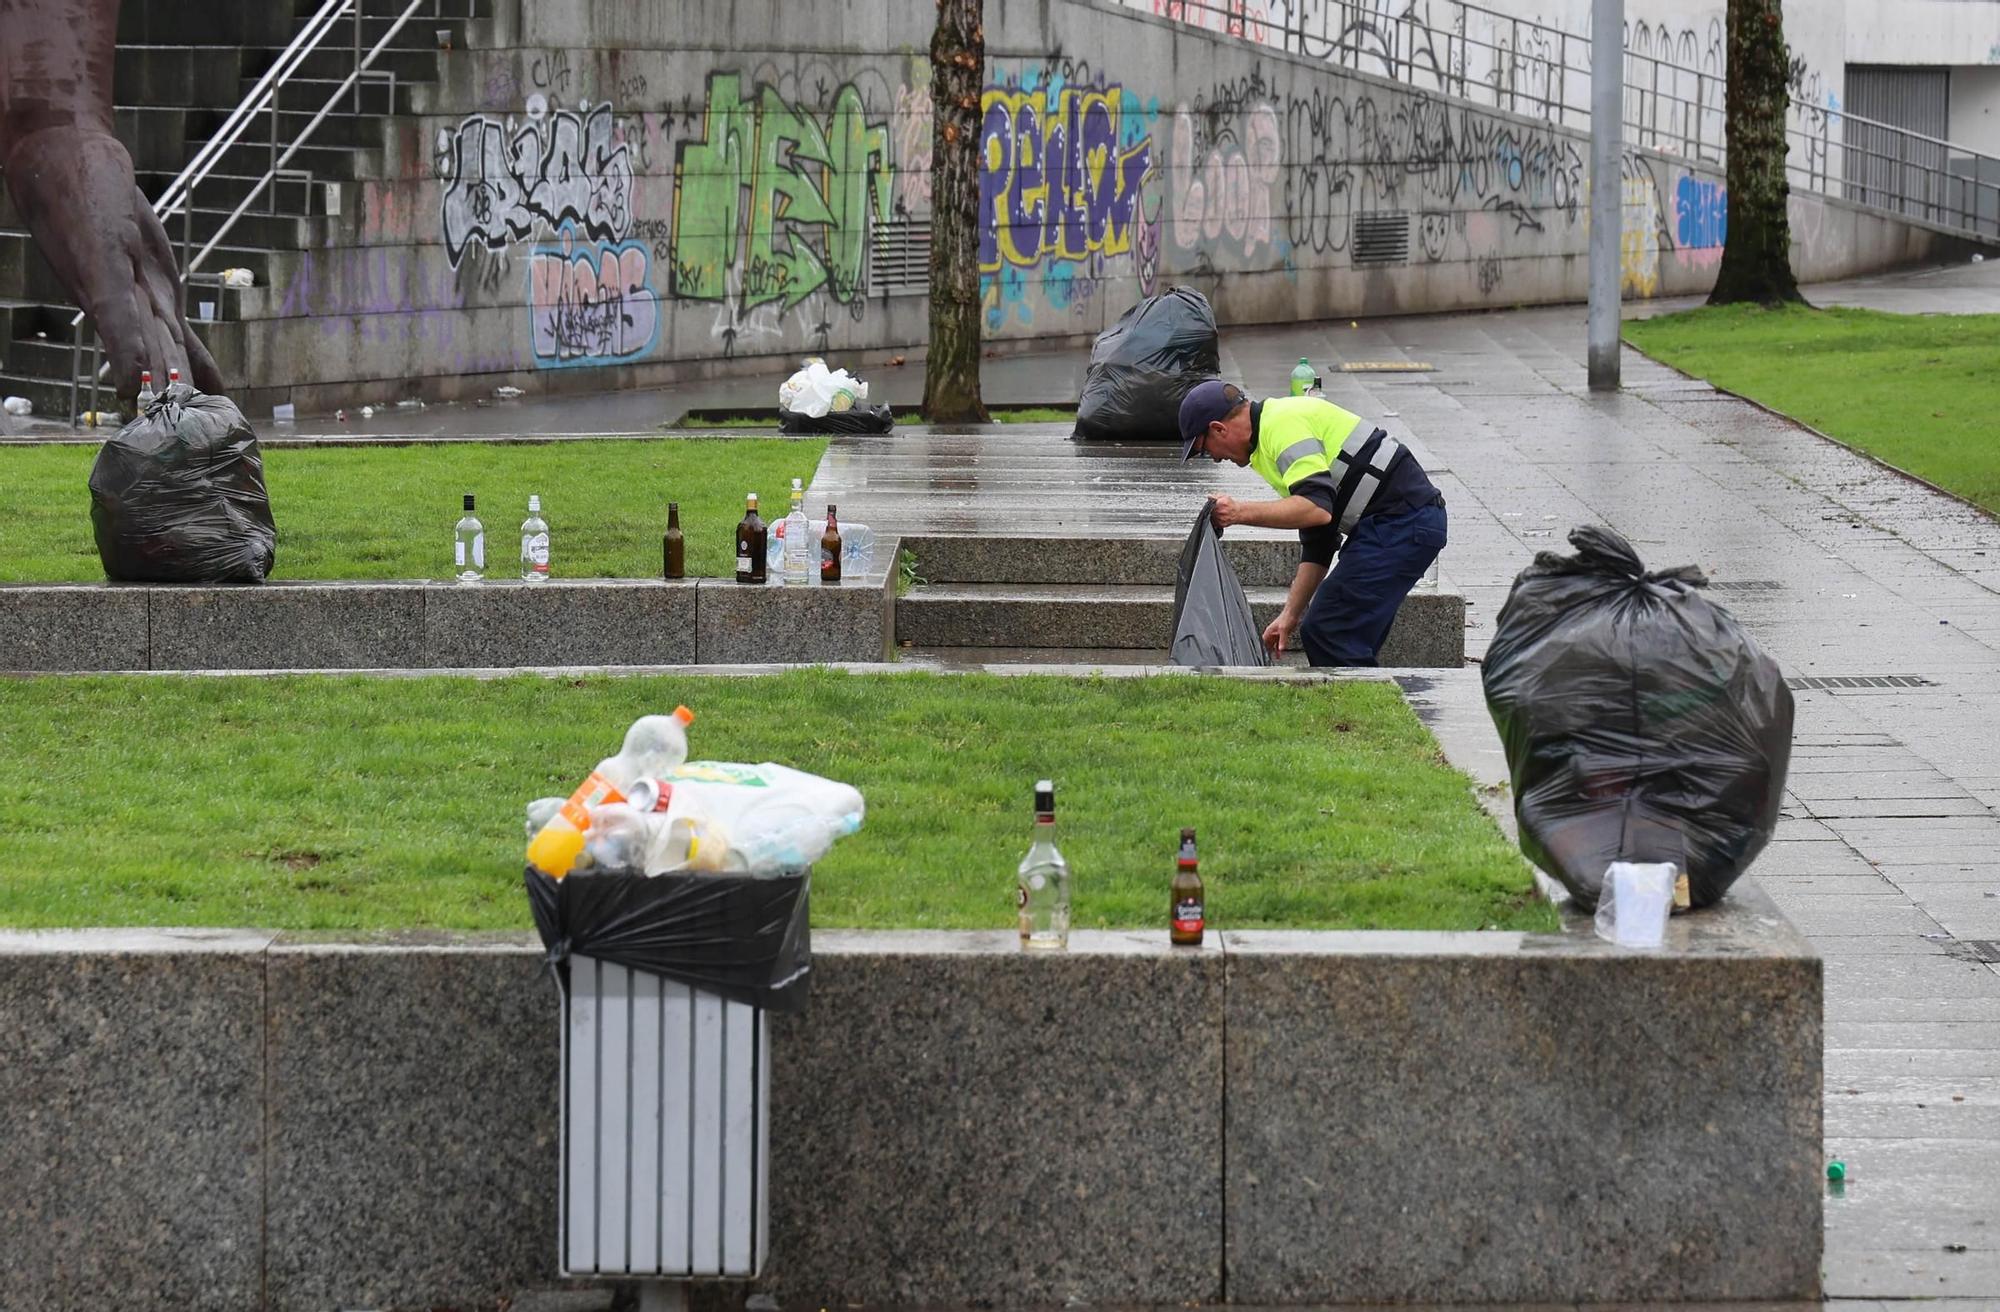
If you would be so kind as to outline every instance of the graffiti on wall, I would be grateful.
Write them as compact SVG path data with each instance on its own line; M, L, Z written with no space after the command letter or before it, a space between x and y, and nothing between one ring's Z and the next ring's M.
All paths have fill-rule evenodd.
M1172 142L1172 241L1182 251L1227 244L1233 252L1249 258L1270 247L1277 236L1272 214L1273 188L1281 174L1282 148L1277 109L1269 103L1256 105L1240 116L1213 115L1201 118L1185 104L1175 112Z
M1634 170L1628 155L1626 169L1621 179L1622 203L1620 238L1621 293L1627 296L1650 297L1658 293L1660 249L1658 218L1660 210L1656 184L1651 174L1643 169Z
M746 90L739 72L715 72L708 77L706 107L699 137L679 143L676 158L670 293L679 300L731 302L746 309L774 302L787 311L822 287L838 302L851 302L861 295L870 214L887 223L892 208L888 127L869 120L860 96L851 84L839 86L824 120L788 101L768 82Z
M651 286L648 248L638 242L606 243L573 241L568 233L560 244L535 247L529 259L529 300L532 356L538 367L570 367L624 363L642 357L657 343L660 327L659 305Z
M1132 139L1125 129L1124 91L1119 85L1061 86L990 86L983 94L979 259L982 270L992 272L1004 265L1033 268L1045 259L1082 260L1094 254L1117 255L1130 251L1142 185L1152 169L1152 143L1149 134Z
M551 109L538 97L523 122L501 122L482 114L467 116L455 130L440 129L435 171L444 185L440 222L447 255L454 268L473 242L495 250L540 234L554 234L569 225L595 241L623 240L632 217L634 170L628 147L618 132L608 103L573 111Z

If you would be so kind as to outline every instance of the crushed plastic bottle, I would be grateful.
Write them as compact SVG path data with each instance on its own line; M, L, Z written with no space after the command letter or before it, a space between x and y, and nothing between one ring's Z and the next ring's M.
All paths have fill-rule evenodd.
M529 841L526 860L544 873L559 880L568 874L585 848L585 833L592 827L594 811L609 803L625 803L627 790L644 778L654 778L669 772L687 759L686 727L694 721L694 713L683 704L670 715L643 715L629 727L619 754L604 759L561 806L557 814Z

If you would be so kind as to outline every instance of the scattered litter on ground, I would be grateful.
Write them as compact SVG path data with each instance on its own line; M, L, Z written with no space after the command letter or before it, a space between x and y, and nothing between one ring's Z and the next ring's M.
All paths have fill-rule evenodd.
M1943 1251L1955 1254L1962 1254L1968 1252L1968 1246L1963 1243L1947 1243L1943 1245Z
M495 389L494 395L502 399L514 399L525 395L524 389L516 387L503 385Z
M33 412L32 403L26 398L18 396L7 396L0 404L0 408L7 414L19 417L30 416Z
M272 417L275 423L289 424L295 422L295 406L292 402L274 405Z
M426 404L422 399L414 398L407 398L396 402L396 409L426 409Z
M374 408L369 405L364 405L359 412L362 419L372 419L375 413Z
M251 270L239 267L232 267L222 271L220 278L221 285L226 288L241 289L255 287L255 276Z
M1843 1160L1833 1160L1827 1165L1826 1172L1829 1181L1843 1181L1846 1177L1847 1169Z

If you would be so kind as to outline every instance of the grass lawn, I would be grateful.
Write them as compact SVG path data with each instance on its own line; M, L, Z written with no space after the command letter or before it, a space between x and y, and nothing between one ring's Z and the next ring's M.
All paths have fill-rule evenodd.
M1707 308L1625 324L1626 339L1659 360L1810 424L1824 433L1971 500L1990 511L2000 512L2000 445L1992 440L1993 417L2000 412L2000 315L1947 316L1903 315L1851 308L1767 310L1740 306Z
M1015 868L1029 841L1033 781L1056 780L1060 844L1075 870L1074 921L1080 927L1162 927L1180 826L1197 826L1212 923L1218 927L1555 928L1555 915L1533 895L1531 875L1389 684L1287 686L1219 680L847 674L807 669L775 677L427 678L43 677L0 682L0 926L209 925L291 928L527 928L521 809L529 798L566 791L619 741L631 717L684 702L698 710L691 746L700 759L781 761L857 785L869 802L867 823L816 868L813 919L823 927L1010 927Z
M551 529L555 577L658 577L667 501L679 502L689 576L716 577L733 574L733 533L748 491L758 491L765 519L783 519L792 477L812 480L825 440L665 439L638 441L266 449L265 474L279 531L274 579L442 579L450 574L452 536L464 493L473 492L487 535L489 576L508 577L518 570L518 532L530 494L538 494ZM8 490L8 513L0 519L0 582L65 582L102 580L90 517L89 475L97 450L79 446L0 446L0 485Z

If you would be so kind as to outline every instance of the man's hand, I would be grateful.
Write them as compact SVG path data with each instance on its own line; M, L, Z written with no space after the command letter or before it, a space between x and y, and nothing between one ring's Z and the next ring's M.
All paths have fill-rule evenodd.
M1218 494L1213 500L1212 520L1219 530L1241 524L1252 523L1252 505L1241 502L1226 494Z
M1287 610L1282 610L1263 632L1262 641L1274 659L1282 656L1286 649L1288 637L1296 631L1298 620Z

